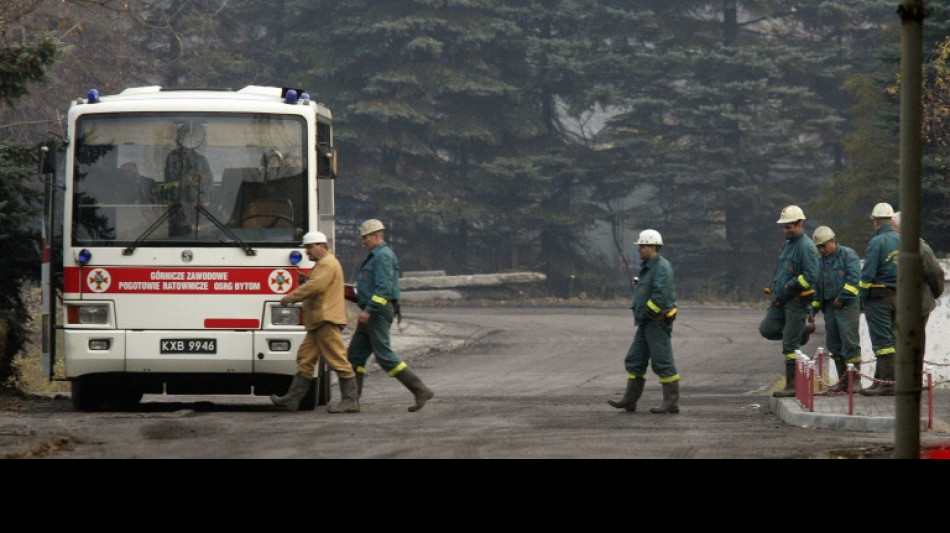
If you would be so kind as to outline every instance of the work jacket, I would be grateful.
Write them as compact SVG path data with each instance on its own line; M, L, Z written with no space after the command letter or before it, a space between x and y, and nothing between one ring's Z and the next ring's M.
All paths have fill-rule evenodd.
M866 248L860 283L863 299L868 296L870 287L888 287L896 290L898 271L898 259L900 244L900 235L894 231L892 225L886 224L878 229L876 233L870 240Z
M945 287L945 273L938 261L931 247L922 239L920 239L920 250L923 268L922 297L922 311L923 315L927 315L936 308L936 300L943 294Z
M332 252L328 252L323 258L315 262L314 266L309 273L305 282L287 296L291 302L303 302L304 323L308 330L314 329L324 322L329 322L339 325L347 324L345 308L344 291L344 277L341 265Z
M658 253L652 259L642 262L640 275L635 290L632 308L636 324L640 325L650 320L671 320L675 318L676 304L676 297L674 285L674 274L670 262Z
M773 297L780 303L787 301L794 297L800 296L805 293L810 295L818 278L820 256L812 239L803 232L795 236L787 238L780 253L778 263L770 286ZM809 300L804 302L807 306Z
M357 302L360 308L372 313L379 311L380 309L397 301L400 297L399 282L399 267L397 257L385 241L372 248L362 264L357 281Z
M830 266L826 263L826 258L821 257L819 261L819 276L815 288L815 293L812 304L816 312L822 310L824 304L837 298L846 308L858 302L860 291L859 287L860 283L861 269L860 260L856 252L851 248L838 244L835 253L831 258Z

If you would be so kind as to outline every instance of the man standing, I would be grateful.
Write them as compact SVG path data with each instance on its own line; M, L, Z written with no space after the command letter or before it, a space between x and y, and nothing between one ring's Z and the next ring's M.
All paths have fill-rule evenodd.
M929 319L929 315L936 307L936 300L941 297L945 289L945 273L928 243L920 238L920 251L922 263L922 286L921 290L922 306L922 323L921 332L922 340L921 345L926 350L926 326ZM892 219L892 226L895 232L901 233L900 225L901 213L896 211Z
M176 136L176 148L170 151L165 159L163 194L170 207L179 206L170 212L170 237L186 235L194 231L197 223L199 206L206 208L210 206L211 194L214 182L210 165L206 157L197 151L206 143L206 132L203 125L192 123L178 125Z
M304 283L281 299L281 306L303 301L304 323L308 331L297 353L297 372L286 395L282 397L271 395L272 402L293 411L297 410L302 399L306 394L314 375L315 366L321 355L325 357L329 368L337 373L342 399L337 405L327 407L329 413L355 413L360 411L355 373L348 361L341 332L346 324L343 271L339 262L328 248L327 237L320 231L311 231L303 236L302 243L309 259L315 262Z
M671 343L672 325L677 313L673 269L668 260L660 255L660 249L663 244L661 236L657 231L650 229L641 232L637 243L642 261L640 275L635 290L632 309L637 328L634 339L623 361L627 372L627 382L624 397L619 401L607 401L612 407L624 409L629 412L635 412L637 403L643 391L648 365L652 365L652 369L659 377L663 393L663 400L661 406L649 409L651 413L678 413L679 385L680 376L674 363Z
M813 240L822 258L819 264L819 272L812 304L814 312L823 312L825 317L826 345L835 364L839 381L829 392L848 392L847 367L852 363L856 372L860 372L861 354L859 325L861 310L859 295L861 269L860 260L855 250L837 243L834 232L827 226L820 226L813 232ZM861 386L860 375L855 373L853 383L853 390L860 390ZM808 318L809 323L814 323L814 315L810 314Z
M768 340L782 340L782 351L785 362L786 385L783 390L772 392L775 397L795 397L796 353L807 341L810 334L815 328L814 324L806 324L806 318L810 312L814 284L818 280L819 254L813 242L804 232L804 214L801 208L795 205L789 205L784 208L777 223L781 225L785 240L770 287L765 289L765 293L772 296L771 304L759 327L760 334Z
M896 341L896 294L900 240L899 235L892 226L892 219L895 213L891 205L887 203L878 203L872 210L871 218L876 232L867 245L862 270L860 286L865 316L876 361L874 382L869 388L859 391L864 396L894 396Z
M363 246L369 253L361 266L357 282L357 303L362 311L357 320L357 326L349 344L349 360L356 372L358 394L361 394L366 370L365 366L370 354L374 354L378 363L389 376L397 378L414 396L415 404L407 409L411 412L417 412L435 395L410 368L390 348L390 330L394 316L398 311L400 293L399 286L399 265L395 254L384 240L384 225L379 220L370 219L363 222L359 228Z

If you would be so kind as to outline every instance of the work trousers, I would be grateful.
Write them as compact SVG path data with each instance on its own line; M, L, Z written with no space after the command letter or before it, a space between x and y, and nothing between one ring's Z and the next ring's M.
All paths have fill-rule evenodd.
M391 377L404 368L401 358L390 348L390 331L395 312L393 305L386 305L378 311L371 313L369 320L365 323L358 325L351 339L349 346L349 361L354 369L364 368L371 354L375 355L376 361Z
M829 302L824 305L823 309L826 334L826 347L831 355L832 359L840 361L846 364L855 364L861 362L860 331L859 327L861 310L860 303L856 301L841 309L837 309Z
M661 383L669 383L680 379L674 363L671 343L672 325L664 321L648 320L638 326L632 343L625 357L624 362L629 379L640 378L645 378L647 367L651 365L654 373L659 377Z
M864 301L864 312L873 351L876 356L892 354L896 354L896 297L893 293L883 297L869 298Z
M771 304L759 327L760 334L768 340L782 340L782 352L786 361L794 361L796 357L796 352L801 346L801 338L805 328L810 302L806 303L803 299L795 297L779 306Z
M315 366L321 355L325 357L329 368L337 374L340 379L348 379L356 376L352 366L348 362L341 329L339 325L329 322L323 322L314 329L308 331L297 352L297 370L299 374L310 378L315 377Z

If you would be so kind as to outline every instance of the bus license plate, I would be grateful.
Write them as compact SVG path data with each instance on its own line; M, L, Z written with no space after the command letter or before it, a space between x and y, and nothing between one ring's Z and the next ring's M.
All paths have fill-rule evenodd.
M160 354L216 354L216 339L161 339L160 344Z

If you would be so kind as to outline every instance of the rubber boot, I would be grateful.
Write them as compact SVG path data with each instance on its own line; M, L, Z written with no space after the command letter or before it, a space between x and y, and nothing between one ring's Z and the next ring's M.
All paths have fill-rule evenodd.
M812 333L817 329L814 323L806 323L805 329L803 331L801 339L801 347L804 347L808 342Z
M360 372L356 372L355 382L357 387L357 391L356 396L357 400L361 398L363 387L365 377L365 373Z
M859 393L865 396L894 396L894 389L895 369L894 364L895 354L888 354L886 355L881 355L877 357L877 368L876 375L879 380L891 382L886 384L876 381L870 388L861 390Z
M786 384L784 389L778 391L774 391L772 395L774 397L794 397L796 394L796 362L793 360L786 362L785 366Z
M679 380L668 383L662 383L663 400L661 406L649 409L651 413L679 413L678 403L679 397Z
M308 378L296 373L287 392L284 396L271 395L270 398L274 404L283 407L288 410L293 411L298 411L300 403L308 391L312 378Z
M847 392L848 386L847 365L841 360L837 359L833 359L839 380L836 386L829 389L827 392L832 393L838 393Z
M356 378L350 378L346 379L340 378L339 383L341 394L341 399L338 404L327 408L328 413L356 413L360 412L359 398L358 393Z
M881 365L879 361L875 365L875 371L873 377L873 381L871 385L867 388L860 391L860 394L865 395L875 390L881 386L878 380L880 379L881 373Z
M411 368L407 367L394 376L404 385L404 386L412 392L415 398L415 405L409 407L408 412L415 412L421 409L426 403L430 399L434 396L434 392L424 385L422 381L414 372Z
M620 409L621 408L626 409L627 412L635 412L637 402L641 396L645 385L645 379L637 378L627 380L626 389L623 398L618 401L608 400L610 406Z

